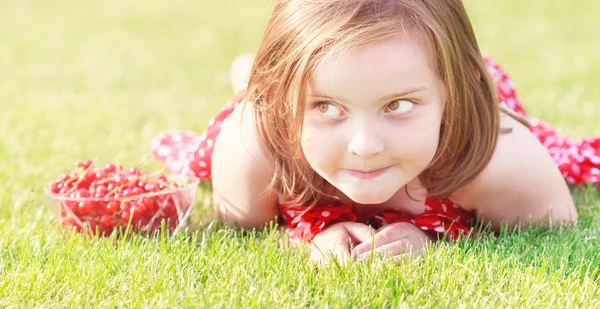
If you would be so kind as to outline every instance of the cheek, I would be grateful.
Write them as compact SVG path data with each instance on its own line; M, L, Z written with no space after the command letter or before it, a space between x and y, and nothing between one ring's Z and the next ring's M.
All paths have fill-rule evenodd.
M339 162L343 151L343 139L331 128L321 128L318 126L304 125L301 141L301 146L305 157L313 169L320 173L328 168L335 166L335 162Z
M439 120L436 119L438 125L429 126L421 131L420 139L422 142L422 146L420 150L421 153L419 154L426 163L428 165L436 154L439 145L439 141L440 127Z
M395 130L398 134L387 142L388 148L396 159L403 161L406 167L413 165L415 168L422 169L431 162L437 150L439 142L439 125L430 125L435 122L435 119L420 119L414 123Z

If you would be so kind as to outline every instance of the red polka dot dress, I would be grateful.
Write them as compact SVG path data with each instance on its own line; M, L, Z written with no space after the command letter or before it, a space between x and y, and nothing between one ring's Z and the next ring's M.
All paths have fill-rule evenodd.
M457 207L450 200L435 200L428 198L425 203L425 212L414 217L395 209L385 209L367 218L358 218L352 211L352 205L319 203L313 207L307 207L303 205L280 205L280 212L285 224L294 229L292 237L311 239L330 224L345 221L362 221L377 228L393 222L410 222L425 231L453 239L469 233L473 220L474 214ZM183 131L173 131L162 133L152 141L151 149L153 153L171 172L193 176L203 179L211 179L211 160L215 139L220 130L222 121L232 113L235 107L243 98L238 95L228 102L210 122L205 132L201 134ZM577 185L589 183L598 184L600 177L600 139L591 137L579 140L559 136L549 125L539 120L528 118L532 125L529 129L547 149L568 183L572 185ZM485 62L489 74L496 83L496 88L499 104L521 116L527 117L512 82L502 68L486 57Z

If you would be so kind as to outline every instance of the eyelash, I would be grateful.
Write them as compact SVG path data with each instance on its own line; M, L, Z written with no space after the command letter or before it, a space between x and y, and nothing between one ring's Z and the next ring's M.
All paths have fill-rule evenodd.
M320 101L313 103L312 108L313 109L318 109L318 107L322 104L328 104L335 107L339 109L344 113L345 113L345 109L333 102L325 101ZM410 102L414 104L414 106L418 105L414 100L406 99L396 99L389 102L386 106L386 110L388 106L388 105L396 101L406 101ZM405 116L411 113L412 113L412 108L410 111L400 114L398 114L393 116L400 117ZM331 118L326 118L329 119L336 119L339 117L333 117Z

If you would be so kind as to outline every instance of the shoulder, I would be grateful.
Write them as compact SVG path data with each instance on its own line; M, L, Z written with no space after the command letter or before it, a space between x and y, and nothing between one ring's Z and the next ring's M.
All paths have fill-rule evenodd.
M243 101L238 104L230 115L222 121L221 129L215 141L215 152L219 151L220 154L225 154L225 156L213 155L213 161L219 160L228 156L232 156L241 159L248 159L252 165L268 165L267 156L260 146L257 134L256 135L255 124L253 117L253 106L251 102Z
M512 132L500 133L494 153L488 165L473 181L454 192L450 199L467 210L475 210L480 219L491 224L496 231L502 223L514 224L546 222L552 217L552 222L559 221L572 221L578 219L570 192L565 181L547 150L524 125L509 116L501 114L501 128L512 128Z
M235 109L227 119L223 121L220 132L217 136L212 157L212 180L213 196L224 209L216 209L219 213L227 211L228 220L233 221L246 228L257 227L273 219L277 213L276 204L277 194L268 190L272 174L272 169L268 160L268 156L263 152L258 140L252 115L252 104L243 101Z

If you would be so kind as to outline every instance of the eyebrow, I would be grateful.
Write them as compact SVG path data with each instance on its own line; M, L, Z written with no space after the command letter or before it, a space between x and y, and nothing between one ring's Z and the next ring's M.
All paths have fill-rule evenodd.
M382 101L391 100L395 98L400 97L406 96L415 93L428 91L428 87L412 87L407 89L400 92L396 92L389 95L387 95L378 99L378 101ZM313 98L330 100L335 101L339 100L349 102L347 101L351 101L345 98L341 97L338 96L337 99L333 97L314 93L310 95Z

